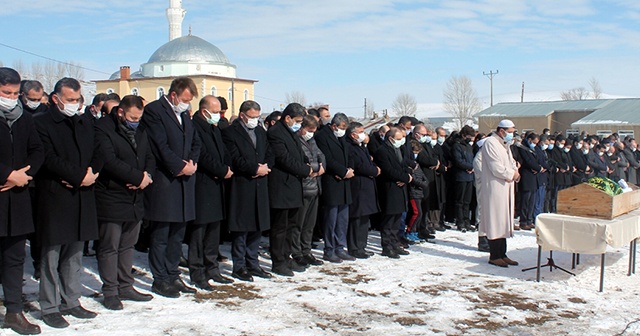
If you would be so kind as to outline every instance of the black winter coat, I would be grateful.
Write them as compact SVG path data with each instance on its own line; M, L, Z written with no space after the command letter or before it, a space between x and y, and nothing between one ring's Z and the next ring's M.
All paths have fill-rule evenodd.
M267 135L268 141L275 160L275 165L271 168L272 170L268 176L269 184L269 199L270 207L276 209L290 209L302 207L303 203L303 197L302 180L310 175L311 170L301 145L296 135L285 123L283 119L281 119L268 129Z
M539 174L542 168L538 162L538 159L535 150L530 148L526 139L522 140L522 144L517 146L517 149L519 153L521 166L519 171L521 176L519 184L519 191L537 191L538 187L538 181L537 174Z
M424 199L426 190L428 190L429 186L428 181L422 169L415 169L413 172L413 179L410 185L410 199Z
M344 136L338 139L333 133L332 128L327 126L317 131L314 136L319 149L324 153L327 163L326 172L322 177L322 188L323 192L321 197L323 204L329 206L348 205L352 203L352 199L350 183L350 179L342 179L348 172L349 149Z
M200 152L200 156L196 173L196 215L195 224L208 224L223 220L226 216L225 177L228 171L230 162L230 158L224 144L221 131L219 127L208 124L199 111L194 114L193 120L194 126L197 131L202 146Z
M37 210L37 227L36 231L44 246L58 245L97 239L98 235L97 215L94 185L86 187L80 187L87 172L87 168L91 166L95 174L101 170L101 164L94 159L95 135L94 124L79 116L67 117L60 112L56 106L52 106L47 112L40 113L34 116L34 120L44 147L45 160L36 178ZM65 187L63 181L69 183L73 188Z
M144 216L144 190L132 190L128 188L127 183L138 187L143 180L145 171L151 174L155 171L155 162L147 135L144 130L138 129L134 137L136 146L134 147L120 125L117 114L111 114L95 121L95 155L101 158L103 165L95 187L98 221L103 222L126 222L141 221Z
M305 141L301 136L297 136L298 140L300 143L307 159L311 167L315 173L319 172L321 166L326 170L326 160L324 155L318 147L314 138L312 138L308 141ZM307 177L302 180L303 188L303 195L307 197L319 196L322 192L321 183L321 177Z
M436 178L440 178L436 174L436 170L434 169L438 164L439 160L434 148L428 143L425 143L421 146L425 149L419 153L416 160L422 171L422 175L424 175L427 182L428 186L422 190L423 195L422 198L427 198L432 197L438 200L437 189L436 191L437 185Z
M467 143L462 139L454 143L452 152L453 156L453 161L455 173L455 182L474 182L474 174L468 172L473 170L473 164L474 156L472 150L472 146Z
M574 145L570 151L569 155L570 155L571 160L576 168L576 172L572 176L572 185L576 185L586 181L586 180L592 173L591 169L587 175L586 170L588 166L587 159L586 155L584 155L581 149L577 149Z
M353 167L355 176L351 180L350 184L351 188L352 202L349 207L349 217L352 218L360 217L374 214L380 211L378 203L378 196L375 177L378 175L378 168L373 162L368 150L353 139L348 138L347 142L350 147L349 156L349 166Z
M5 185L8 177L14 170L18 170L28 166L32 166L26 173L33 177L39 170L44 160L44 150L31 114L23 112L22 116L15 120L10 129L4 118L0 118L0 185ZM14 187L7 191L0 193L0 217L0 237L17 236L34 232L34 224L32 214L32 205L28 186Z
M255 127L256 143L255 148L249 135L242 124L240 119L236 119L231 125L222 131L223 139L231 159L231 168L234 173L230 183L228 225L230 231L242 232L263 231L270 229L269 190L267 176L254 178L258 170L258 164L267 164L271 169L275 162L268 143L266 131L260 127Z
M629 164L629 166L626 171L626 181L634 184L638 184L637 177L637 169L640 168L640 162L636 158L633 152L629 147L625 147L625 148L622 152Z
M381 181L382 189L380 193L380 204L384 215L397 215L407 211L408 203L408 186L410 179L410 170L407 166L403 164L405 157L401 160L398 159L395 149L390 142L386 142L379 148L374 156L375 163L381 168ZM406 153L401 147L400 151L404 157ZM398 186L397 182L403 182L404 186Z
M570 157L569 153L565 152L563 147L562 149L556 146L551 152L551 159L555 162L557 170L554 175L555 181L555 185L561 187L567 187L572 185L573 164ZM566 171L562 173L561 169Z

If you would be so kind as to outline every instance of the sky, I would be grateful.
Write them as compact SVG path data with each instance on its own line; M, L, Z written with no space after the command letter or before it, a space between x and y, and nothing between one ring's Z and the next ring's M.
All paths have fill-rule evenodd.
M578 87L589 88L589 79L596 78L605 94L638 98L640 90L636 79L640 77L640 2L635 0L546 0L524 1L510 0L450 1L368 0L336 1L252 0L236 1L183 0L183 6L187 11L183 24L183 36L191 27L192 33L219 47L236 66L238 77L259 80L255 87L255 98L265 110L279 109L287 93L297 91L303 93L307 104L318 102L330 104L332 113L341 112L356 116L362 115L365 97L376 111L389 108L399 94L408 93L416 98L420 109L435 115L447 115L439 107L443 100L443 91L452 76L469 76L484 106L488 108L490 99L490 81L483 73L499 71L493 81L494 102L519 100L523 81L525 85L525 101L534 97L558 97L560 92ZM168 41L168 25L165 13L170 1L115 0L105 1L67 0L63 2L50 0L13 1L0 0L0 21L7 31L0 36L0 60L7 67L18 61L28 64L45 60L7 47L16 48L57 60L76 62L87 68L84 79L106 79L121 66L129 64L134 72L162 45Z

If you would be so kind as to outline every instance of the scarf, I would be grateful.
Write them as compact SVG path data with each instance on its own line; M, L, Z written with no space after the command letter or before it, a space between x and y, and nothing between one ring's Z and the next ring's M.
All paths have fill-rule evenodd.
M17 104L15 108L9 111L1 110L0 111L3 113L0 113L0 118L5 119L9 127L11 128L13 124L23 113L23 109L21 104Z
M137 149L137 145L135 139L136 130L134 130L126 126L122 121L118 119L118 126L132 145L134 149Z

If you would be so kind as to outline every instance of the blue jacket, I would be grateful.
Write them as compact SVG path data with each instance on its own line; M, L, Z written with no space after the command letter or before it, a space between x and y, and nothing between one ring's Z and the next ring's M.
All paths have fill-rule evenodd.
M474 182L474 174L468 172L473 170L473 161L474 157L472 149L472 146L462 140L460 140L453 145L453 165L455 169L455 181L460 182Z

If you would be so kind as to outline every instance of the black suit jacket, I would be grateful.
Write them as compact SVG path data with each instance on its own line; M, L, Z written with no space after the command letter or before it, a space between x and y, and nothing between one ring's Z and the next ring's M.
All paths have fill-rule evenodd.
M345 141L345 137L337 138L333 133L332 128L327 126L317 131L314 137L319 148L325 155L327 165L325 174L322 177L322 200L324 205L333 206L344 205L348 205L352 203L350 180L342 178L347 174L349 155L349 149Z
M52 106L47 112L37 114L34 118L36 126L44 147L45 157L44 163L37 175L36 181L37 205L37 231L44 246L57 245L96 239L98 238L97 218L94 185L87 187L80 186L87 172L87 168L92 166L94 173L101 171L101 165L94 160L94 143L95 139L94 124L79 116L67 117L60 112L56 106ZM74 188L67 188L62 181L69 183Z
M378 174L378 168L373 162L371 156L366 148L362 146L355 140L348 138L346 142L350 148L349 155L349 166L353 167L355 175L350 182L352 198L352 202L349 208L349 217L353 218L371 215L379 212L378 197L377 193L376 178Z
M379 147L374 157L375 163L381 168L381 175L382 189L380 195L380 203L382 211L385 215L396 215L407 211L407 206L409 201L408 196L409 175L410 171L409 167L403 164L404 161L399 161L394 149L386 140L385 143ZM404 160L407 152L400 148ZM398 182L404 183L404 186L398 186Z
M195 186L196 176L177 176L190 159L197 164L200 154L200 142L188 113L184 112L181 115L182 123L179 122L171 106L164 96L157 100L146 105L140 126L148 134L156 161L156 171L152 173L154 182L145 192L145 218L152 221L165 222L187 222L195 219Z
M228 224L230 231L245 232L269 230L270 226L268 176L253 178L256 176L259 164L267 164L270 168L274 166L274 160L268 143L266 131L260 127L255 127L256 143L255 147L240 120L236 119L233 123L222 131L224 143L229 153L231 160L231 166L234 173L230 183Z
M226 214L225 203L225 177L229 169L230 159L223 141L222 134L218 126L213 126L207 123L200 112L196 112L193 118L193 121L202 145L198 167L196 174L196 224L207 224L223 220Z

